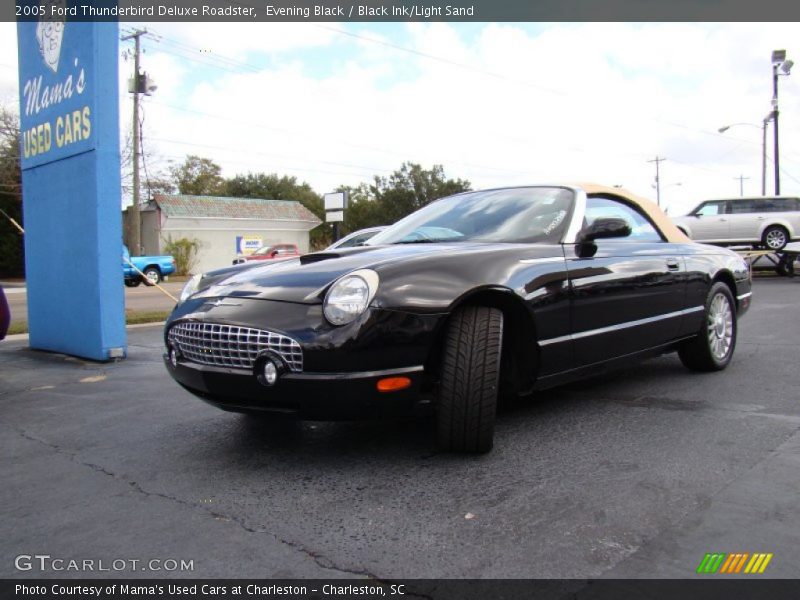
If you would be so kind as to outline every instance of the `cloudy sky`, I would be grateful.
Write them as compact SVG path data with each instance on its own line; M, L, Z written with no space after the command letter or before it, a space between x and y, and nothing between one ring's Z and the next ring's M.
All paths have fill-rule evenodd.
M737 195L742 175L745 195L761 193L761 121L771 108L771 51L785 47L788 57L800 61L800 31L797 24L667 24L415 23L181 24L140 24L153 34L144 39L142 65L159 87L144 103L144 142L154 170L189 153L208 157L222 165L226 177L250 171L293 175L323 193L340 184L354 185L394 171L405 161L444 165L447 175L469 179L475 188L554 181L589 181L622 186L654 199L655 156L667 158L661 163L662 201L674 215L684 212L702 198ZM781 188L784 194L800 194L800 65L796 73L780 79ZM0 103L18 107L15 24L0 22ZM133 64L123 56L132 43L120 43L121 128L130 129L131 101L125 85ZM772 131L768 139L767 191L773 190ZM749 123L720 134L717 128L734 123ZM123 33L137 25L124 23Z

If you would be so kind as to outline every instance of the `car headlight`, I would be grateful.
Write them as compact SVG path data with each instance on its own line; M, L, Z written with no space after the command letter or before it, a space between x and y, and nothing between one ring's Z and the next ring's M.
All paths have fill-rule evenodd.
M180 294L179 299L179 304L180 304L187 300L190 296L196 292L199 286L200 282L202 278L202 274L195 274L190 278L184 286Z
M334 283L327 292L323 305L323 311L326 318L333 325L344 325L353 321L366 310L377 291L379 280L378 273L368 269L361 269L344 276Z

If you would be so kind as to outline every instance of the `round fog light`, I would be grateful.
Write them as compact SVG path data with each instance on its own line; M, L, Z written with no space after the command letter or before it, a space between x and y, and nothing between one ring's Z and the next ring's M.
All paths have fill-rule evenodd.
M171 347L169 353L169 358L170 362L173 367L177 367L178 365L178 353L176 349L177 348Z
M274 385L277 380L278 376L278 369L274 362L268 360L264 363L263 372L263 377L265 381L268 385Z

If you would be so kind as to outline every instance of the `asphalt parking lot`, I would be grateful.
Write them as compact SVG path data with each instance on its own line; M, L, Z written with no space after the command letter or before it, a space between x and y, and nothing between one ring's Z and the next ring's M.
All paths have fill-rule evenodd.
M775 555L763 577L795 577L800 570L800 371L798 365L800 279L765 278L755 281L753 308L742 321L736 355L727 372L701 375L687 372L673 354L628 369L544 393L500 413L494 451L478 458L438 453L431 419L354 423L262 423L209 407L176 386L162 367L160 326L130 328L128 360L105 365L27 349L24 339L0 343L0 518L0 577L275 577L478 578L691 577L706 552L769 552ZM15 556L37 553L68 559L193 560L193 571L123 571L83 573L15 569Z

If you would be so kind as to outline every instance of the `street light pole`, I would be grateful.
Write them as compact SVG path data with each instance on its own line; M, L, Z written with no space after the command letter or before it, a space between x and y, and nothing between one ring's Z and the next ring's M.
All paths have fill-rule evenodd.
M775 195L780 195L780 178L779 155L779 126L778 79L780 75L788 76L793 65L793 61L786 59L786 50L774 50L772 53L772 60L773 80L772 119L774 123L774 167Z
M773 109L772 113L774 142L774 187L776 196L780 194L779 148L779 123L778 94L778 63L773 63ZM773 62L775 59L775 55L773 52Z
M762 166L761 170L762 180L761 191L762 197L766 196L766 154L767 132L767 124L771 119L771 115L767 115L763 120L762 125Z
M762 132L761 155L761 190L762 196L766 196L766 159L767 125L773 117L773 113L771 112L763 119L761 127ZM742 125L746 125L752 127L759 127L756 125L751 123L741 122L724 126L718 129L718 133L723 133L732 127Z

